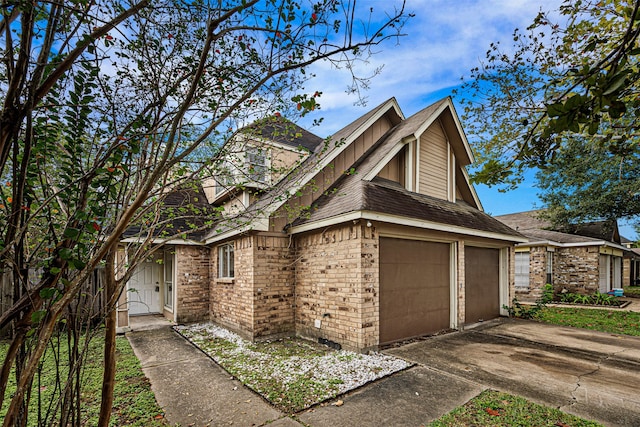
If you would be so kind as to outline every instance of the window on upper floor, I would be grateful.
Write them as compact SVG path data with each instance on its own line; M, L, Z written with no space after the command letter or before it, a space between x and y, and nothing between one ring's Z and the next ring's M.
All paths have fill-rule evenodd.
M218 247L218 278L234 278L234 248L233 244L225 244Z
M247 176L251 182L265 184L267 184L268 178L267 173L268 169L266 152L264 149L257 147L247 147L245 167Z

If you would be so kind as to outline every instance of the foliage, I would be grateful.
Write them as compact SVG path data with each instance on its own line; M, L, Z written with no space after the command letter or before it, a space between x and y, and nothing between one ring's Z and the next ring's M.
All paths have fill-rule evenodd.
M133 426L159 426L166 425L162 416L162 411L157 404L149 383L141 369L140 364L125 337L120 337L116 339L117 347L117 380L111 425L116 426L124 425ZM103 360L102 355L104 340L99 336L92 337L85 335L82 340L90 339L87 349L86 362L83 367L81 393L82 412L80 423L84 425L96 425L100 406L100 389L102 381ZM56 377L57 373L64 375L68 366L59 362L68 358L67 346L57 347L57 340L51 342L51 346L42 361L42 366L34 383L32 393L36 394L36 389L40 390L41 405L46 406L52 404L61 396ZM30 409L29 426L47 425L55 420L44 418L38 421L38 412L34 406ZM9 342L0 342L0 359L5 357ZM15 381L11 381L7 393L15 392ZM1 408L0 419L4 417L7 408Z
M549 284L545 284L541 297L536 300L535 304L532 305L520 303L514 296L511 306L503 306L508 312L510 317L513 317L525 319L534 319L542 309L549 303L553 301L554 295L553 285Z
M629 287L624 287L624 292L625 296L629 297L640 298L640 286L627 286Z
M538 313L536 319L542 322L564 326L569 326L599 331L607 333L640 336L640 313L630 311L581 308L546 307Z
M492 44L487 52L486 61L471 71L472 80L464 84L459 92L465 107L463 115L468 124L466 131L473 142L479 165L473 180L491 185L502 184L511 189L523 180L523 171L532 167L542 169L541 176L545 177L547 167L554 182L546 184L546 190L557 184L569 194L576 185L581 194L575 197L592 198L597 210L590 212L577 202L562 203L561 199L544 201L548 203L557 202L566 209L571 209L583 216L611 218L614 214L633 216L639 213L638 175L632 166L627 176L625 168L638 163L640 152L638 145L638 114L640 103L638 88L640 73L638 66L640 24L638 0L565 0L556 13L542 11L525 31L516 29L513 34L513 46L505 48L498 43ZM580 147L587 148L593 169L586 174L579 169L587 163L578 158L573 170L565 173L555 162L570 164ZM573 172L581 173L571 180ZM631 205L625 212L625 202Z
M366 8L371 19L361 21L353 2L273 0L223 1L215 2L169 0L124 2L120 0L75 1L59 2L31 1L3 2L0 24L1 77L0 153L0 277L10 279L13 304L0 315L0 329L10 326L14 337L0 372L0 407L7 408L4 425L23 424L38 396L30 396L31 385L54 331L62 327L75 337L87 323L105 322L105 374L102 398L108 397L114 380L112 344L115 336L115 306L135 266L171 239L184 239L211 226L219 217L219 210L209 209L198 182L212 173L225 152L214 149L241 125L258 118L288 113L300 115L318 108L319 90L305 95L304 86L312 76L305 71L316 61L328 61L352 74L355 62L367 59L372 47L399 35L405 18L402 3L379 21L371 8ZM78 339L70 340L70 375L58 378L58 387L68 390L60 411L69 414L69 425L79 425L78 376L84 362ZM95 305L85 286L98 267L106 267L105 282L92 291L103 296L105 311L84 310ZM106 398L98 425L108 424L110 403ZM18 384L14 394L5 393L10 371ZM200 149L213 146L211 158L201 154ZM129 239L126 249L119 246L124 233Z
M621 218L634 218L640 211L640 197L636 194L639 190L640 164L640 146L634 145L624 152L613 152L608 148L581 137L577 137L569 140L557 150L554 160L539 169L536 175L538 186L542 191L539 196L544 205L549 207L545 213L556 225L561 227L570 224L578 224L594 218L616 219Z
M524 398L492 390L485 390L473 399L440 418L428 424L431 427L464 426L547 426L570 426L575 427L600 426L600 424L592 421L588 421L575 416L564 413L557 409L543 406L529 401Z
M567 292L568 293L559 293L559 302L565 303L580 304L600 305L613 306L617 306L621 305L621 301L616 297L612 295L605 294L597 292L591 295L587 295Z

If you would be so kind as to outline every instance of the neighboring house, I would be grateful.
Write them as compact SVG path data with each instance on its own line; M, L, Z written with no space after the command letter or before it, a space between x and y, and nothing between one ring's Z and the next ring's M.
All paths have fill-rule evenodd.
M633 248L634 242L621 236L621 244L627 248L623 261L623 286L640 286L640 248L634 247Z
M589 222L571 226L563 230L553 229L552 224L542 216L543 210L526 212L497 216L497 219L516 230L528 238L527 242L517 244L515 258L515 290L517 298L524 301L533 301L540 297L545 284L552 284L556 292L564 291L583 294L603 293L622 286L623 268L623 256L626 249L622 244L616 221Z
M163 264L150 262L156 271L136 273L135 286L146 280L159 295L159 302L149 311L162 312L173 321L213 320L251 339L295 335L334 342L351 349L368 350L389 343L452 329L507 314L503 306L513 298L514 243L527 241L521 234L484 213L464 167L472 162L472 153L449 97L405 119L395 99L388 100L325 140L281 119L262 122L241 131L224 146L229 152L221 173L202 183L209 203L225 215L198 241L167 242Z

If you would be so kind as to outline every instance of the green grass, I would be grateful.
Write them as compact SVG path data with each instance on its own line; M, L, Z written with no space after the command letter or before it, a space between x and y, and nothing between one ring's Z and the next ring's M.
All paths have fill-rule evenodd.
M640 286L630 286L622 288L624 289L624 295L626 296L640 298Z
M141 367L126 338L118 337L116 341L116 384L114 392L114 401L110 425L115 426L166 426L161 409L157 404L148 380L143 374ZM103 353L104 341L100 335L90 340L88 349L86 363L82 373L81 408L81 418L83 426L97 425L100 405L103 368ZM55 377L57 368L61 375L66 375L65 362L67 358L66 337L62 336L60 347L50 347L45 356L40 375L35 378L28 426L38 426L37 390L39 390L44 407L59 395ZM12 373L8 386L3 407L0 410L0 422L4 417L9 403L8 399L15 390L15 378ZM3 340L0 344L0 360L4 360L9 343ZM61 362L56 362L56 355ZM43 408L42 415L47 412Z
M546 307L536 314L536 320L552 324L564 326L569 326L616 334L640 336L640 313L621 310L592 309L586 308L576 308Z
M542 427L547 426L593 427L602 425L595 422L582 419L562 412L557 409L535 404L523 398L491 390L486 390L465 404L455 409L451 412L427 425L434 427L483 426L483 427L500 426Z

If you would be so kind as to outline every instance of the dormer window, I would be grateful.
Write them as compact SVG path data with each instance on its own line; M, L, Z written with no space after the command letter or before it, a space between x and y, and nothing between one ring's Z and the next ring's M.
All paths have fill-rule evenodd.
M267 170L268 170L266 151L257 147L247 147L246 154L246 168L247 176L252 183L268 184Z
M216 196L222 194L227 190L235 185L236 180L234 174L233 167L230 162L226 161L219 167L218 173L216 174L215 181L216 179L215 192Z

